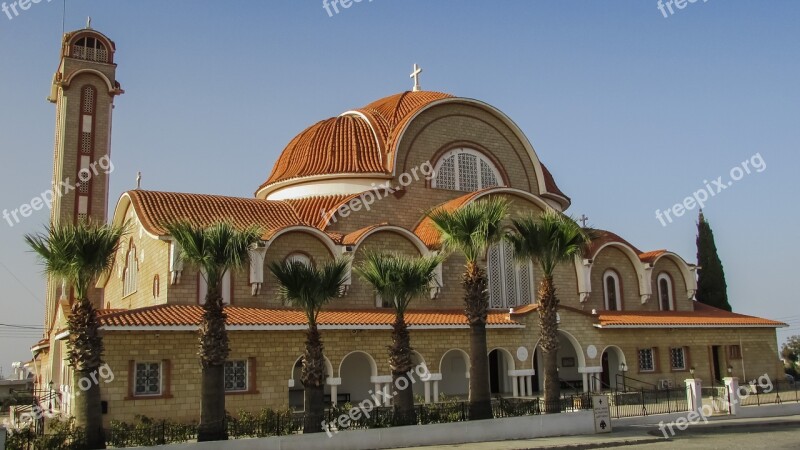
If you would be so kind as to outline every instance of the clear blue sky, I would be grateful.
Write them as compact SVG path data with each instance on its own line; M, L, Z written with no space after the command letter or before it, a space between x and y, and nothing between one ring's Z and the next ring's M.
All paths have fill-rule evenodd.
M134 187L136 171L143 171L143 188L249 196L266 178L281 149L297 133L314 122L411 87L408 75L414 62L424 67L421 87L484 100L509 114L521 127L562 188L573 200L572 215L588 214L591 225L616 231L643 250L669 248L691 262L695 260L696 209L665 227L655 218L655 209L666 210L697 189L759 152L768 168L747 176L707 202L705 212L714 229L734 311L788 320L793 328L779 332L779 338L800 333L796 263L800 248L796 231L800 218L796 169L800 166L800 1L713 1L693 3L665 19L654 0L606 1L477 1L365 0L329 18L320 1L67 1L66 30L84 27L86 16L117 43L118 77L127 93L116 100L113 142L112 207L121 192ZM58 58L62 21L62 0L42 1L10 20L0 12L0 209L14 209L50 187L55 107L45 101ZM0 323L42 324L45 280L34 258L21 241L24 233L41 230L49 215L42 210L13 228L0 221ZM0 330L0 364L7 375L11 361L31 358L28 348L36 339Z

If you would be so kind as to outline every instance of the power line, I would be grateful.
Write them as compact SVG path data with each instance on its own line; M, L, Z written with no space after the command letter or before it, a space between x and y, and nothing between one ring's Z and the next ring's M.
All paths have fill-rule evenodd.
M43 326L32 325L28 325L10 324L0 323L0 327L5 327L21 329L40 330L44 330Z
M34 294L22 281L13 274L3 262L0 262L0 266L2 266L9 274L13 278L34 298L37 302L46 307L46 306L43 301L39 299L39 297Z

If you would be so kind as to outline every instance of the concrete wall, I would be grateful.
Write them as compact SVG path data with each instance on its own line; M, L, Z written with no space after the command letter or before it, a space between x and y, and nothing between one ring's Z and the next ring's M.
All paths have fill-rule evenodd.
M569 435L585 435L594 433L594 420L592 411L520 417L489 420L378 429L345 431L329 435L325 433L252 439L233 440L222 442L214 442L168 445L159 447L170 450L186 449L203 450L219 449L226 450L243 449L253 450L304 449L323 448L331 450L354 450L383 449L429 445L447 445Z

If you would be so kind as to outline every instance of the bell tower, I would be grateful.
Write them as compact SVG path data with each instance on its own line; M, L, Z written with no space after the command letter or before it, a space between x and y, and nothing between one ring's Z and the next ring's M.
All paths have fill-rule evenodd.
M116 79L115 44L108 37L92 28L90 19L85 29L65 33L62 40L59 66L54 76L48 100L56 105L56 117L53 178L52 183L53 198L50 223L54 226L86 220L105 223L108 211L109 176L113 169L110 152L114 98L124 92ZM48 280L46 327L50 326L59 300L69 298L69 292L62 292L61 280ZM97 308L102 308L102 291L93 288L89 296Z

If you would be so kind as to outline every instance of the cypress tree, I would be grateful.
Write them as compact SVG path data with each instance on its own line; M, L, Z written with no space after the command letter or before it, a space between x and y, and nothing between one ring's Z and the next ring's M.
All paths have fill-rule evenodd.
M731 311L732 309L728 301L726 284L723 266L718 255L711 227L700 210L698 222L698 232L696 242L697 248L698 282L696 298L699 302L724 310Z

